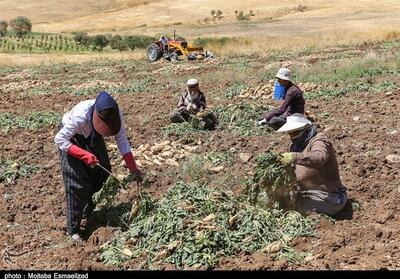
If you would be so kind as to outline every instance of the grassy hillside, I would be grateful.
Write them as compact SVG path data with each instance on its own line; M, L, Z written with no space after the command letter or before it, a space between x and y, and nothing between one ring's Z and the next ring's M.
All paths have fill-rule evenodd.
M256 0L243 1L237 0L230 1L224 0L194 0L190 1L164 0L114 0L92 1L88 0L76 1L55 1L51 0L35 1L22 0L17 2L10 0L1 0L0 5L0 18L8 19L20 15L29 16L33 21L35 31L50 32L85 30L92 32L118 31L138 29L137 32L148 32L161 31L172 28L172 26L199 25L214 26L214 23L230 25L237 22L235 11L248 14L251 9L253 13L251 21L263 22L277 20L282 24L276 23L271 27L264 25L260 26L261 34L258 29L254 34L268 36L275 28L279 31L279 35L286 35L294 33L300 35L304 32L313 31L330 31L335 28L354 29L383 25L387 27L398 22L397 16L400 11L400 2L387 0L379 1L368 0L360 1L352 1L304 0L300 1ZM218 28L193 31L192 29L185 30L187 35L208 34L224 35L228 36L238 34L241 27L230 28L225 26L222 30ZM223 12L221 19L214 21L210 17L212 10L219 10ZM304 30L298 29L299 19L307 26Z

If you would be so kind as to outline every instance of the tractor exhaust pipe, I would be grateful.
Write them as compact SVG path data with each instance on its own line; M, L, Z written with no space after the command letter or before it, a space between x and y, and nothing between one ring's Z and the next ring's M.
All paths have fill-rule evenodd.
M174 41L176 41L176 30L174 30Z

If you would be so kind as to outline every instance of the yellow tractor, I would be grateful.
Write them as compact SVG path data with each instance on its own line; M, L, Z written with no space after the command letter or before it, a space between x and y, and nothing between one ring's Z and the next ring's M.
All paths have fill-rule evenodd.
M201 60L205 58L213 57L212 53L208 51L204 51L203 47L194 46L188 45L187 41L177 40L174 30L174 40L169 40L164 36L161 37L159 41L155 41L150 44L147 49L147 57L150 62L154 62L162 58L162 57L173 62L179 61L179 56L185 56L189 60Z

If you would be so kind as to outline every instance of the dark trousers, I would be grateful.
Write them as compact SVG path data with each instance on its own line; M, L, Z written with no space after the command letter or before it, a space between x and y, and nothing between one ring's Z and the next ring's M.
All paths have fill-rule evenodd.
M282 127L286 122L286 115L279 115L281 116L272 117L270 121L269 122L269 126L271 126L275 131Z
M287 115L285 113L278 116L272 117L268 123L268 125L274 129L275 131L282 127L286 122ZM270 109L269 111L267 111L258 118L258 121L262 120L267 118L271 111Z
M174 110L174 111L170 113L170 120L172 123L176 123L189 122L191 118L192 117L190 113L185 110L180 111L176 110ZM212 112L209 113L200 119L203 121L203 125L204 129L211 130L215 129L215 128L218 123L218 121Z
M205 124L204 123L204 128L208 130L214 130L217 124L218 124L218 120L213 113L210 113L208 114L202 118L202 120Z
M66 194L67 206L67 232L71 235L79 232L81 220L82 220L84 212L88 215L92 212L95 207L92 201L92 195L101 189L102 185L108 179L108 173L98 167L93 169L87 166L84 162L69 155L66 152L59 150L59 154ZM102 166L109 170L111 170L109 159L105 144L104 139L100 134L93 138L93 145L92 147L90 137L86 139L82 136L76 134L71 141L78 146L94 154L97 158Z
M188 111L184 110L178 111L180 110L174 110L174 111L170 113L170 121L173 123L181 123L187 121L189 121L190 117L190 115Z

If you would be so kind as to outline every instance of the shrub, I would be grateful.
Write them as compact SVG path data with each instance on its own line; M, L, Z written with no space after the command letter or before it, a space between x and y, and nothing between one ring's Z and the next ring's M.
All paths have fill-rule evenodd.
M130 35L132 36L127 36L125 39L125 41L130 49L133 50L136 48L147 48L150 43L156 40L154 37L147 36L143 35L136 35L134 36Z
M90 38L86 32L76 32L74 36L74 40L78 43L85 46L88 46L90 41Z
M7 31L8 25L7 21L1 20L0 21L0 37L2 37L6 35Z
M232 39L227 37L217 38L204 37L201 37L194 39L193 44L197 46L201 46L204 47L210 44L214 44L219 46L223 46Z
M32 24L29 18L21 16L18 16L18 17L11 20L10 23L11 26L15 31L18 37L20 37L30 32L31 32L32 26Z
M112 37L110 41L110 47L113 49L118 49L119 51L123 51L128 49L129 47L126 41L127 40L121 39L123 38L119 35L116 35Z
M236 15L236 19L240 21L246 20L250 20L250 18L251 14L249 14L245 15L243 11L241 11Z
M103 50L103 48L107 46L109 42L105 36L103 35L98 35L91 37L90 42L90 43L93 47L93 50L97 50L99 51Z

